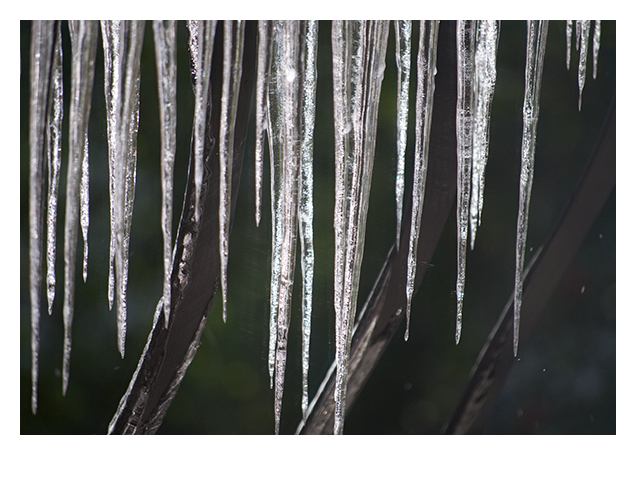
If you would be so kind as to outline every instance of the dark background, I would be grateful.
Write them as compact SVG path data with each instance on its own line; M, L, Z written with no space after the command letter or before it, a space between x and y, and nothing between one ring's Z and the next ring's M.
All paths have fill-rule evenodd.
M20 233L20 425L22 434L104 434L134 371L152 325L152 317L162 289L162 241L160 223L159 117L152 23L147 21L142 62L137 181L131 240L126 356L123 361L117 352L115 311L108 311L107 292L109 230L108 175L101 38L98 45L90 127L90 194L89 269L87 283L81 281L81 238L79 242L70 383L66 397L61 395L63 266L63 238L71 55L67 24L63 24L65 76L65 116L58 224L57 289L52 317L46 315L46 296L42 296L39 403L36 417L30 411L30 309L28 287L28 121L30 22L21 22ZM424 281L414 299L409 342L403 340L401 326L345 421L345 434L438 434L456 406L475 359L513 289L524 82L526 22L503 21L501 27L483 215L474 250L468 252L463 332L459 346L454 344L456 260L455 214L451 214ZM616 195L612 194L562 279L530 341L521 343L517 361L484 432L498 434L616 434ZM158 433L170 434L268 434L274 431L273 400L267 369L271 227L269 203L269 164L266 158L261 227L254 224L253 147L247 148L230 245L228 323L222 323L220 300L215 300L199 350ZM591 35L582 110L578 112L577 53L573 47L570 71L565 68L565 21L550 22L543 78L526 258L542 244L569 197L598 137L616 86L615 21L603 21L597 79L592 79ZM316 256L309 392L312 399L334 357L333 266L333 128L330 23L321 21L315 141L315 233ZM391 27L379 114L376 154L358 304L364 304L395 235L396 79L394 32ZM178 139L175 180L173 241L176 233L186 179L193 112L185 22L178 23ZM300 270L298 266L280 433L293 433L300 419ZM414 21L410 113L405 194L410 194L414 135L415 69L418 29ZM251 119L248 146L255 141Z

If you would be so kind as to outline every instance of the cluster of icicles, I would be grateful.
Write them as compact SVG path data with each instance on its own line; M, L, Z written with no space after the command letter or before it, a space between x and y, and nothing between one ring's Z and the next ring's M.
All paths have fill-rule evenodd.
M275 397L275 432L279 430L286 362L297 237L300 233L303 285L302 324L302 415L307 420L309 352L314 259L313 238L313 137L317 73L318 22L314 21L259 21L258 28L255 171L256 224L260 224L264 134L268 132L271 163L272 259L270 308L269 373ZM119 350L123 358L125 349L128 258L136 173L136 140L139 118L140 59L145 21L70 21L72 55L69 149L65 223L64 330L63 393L68 387L78 221L84 238L83 279L87 279L89 207L88 126L99 27L103 40L110 182L110 267L108 297L111 309L116 297ZM349 352L355 316L375 147L378 109L390 26L390 21L334 21L331 28L335 143L335 230L334 297L336 345L335 433L343 433ZM49 315L55 295L56 218L61 156L62 104L62 55L60 22L34 21L32 28L30 122L30 267L32 334L32 410L37 411L37 392L43 224L46 210L46 284ZM468 230L473 248L482 210L489 136L489 119L496 77L496 58L500 24L496 21L457 21L457 248L458 252L456 342L460 340ZM176 144L176 26L174 21L153 21L161 128L162 227L164 246L164 307L166 327L169 320L173 173ZM417 81L413 198L407 270L407 323L404 339L408 339L417 260L416 255L426 180L429 138L435 85L438 21L421 21L416 65ZM514 350L517 354L525 245L532 176L541 79L548 26L548 21L528 21L514 308ZM226 321L228 242L232 151L243 50L244 22L223 28L224 64L221 102L219 235L223 316ZM206 105L216 21L188 21L195 101L193 128L195 189L198 202L202 183ZM396 59L398 73L396 198L397 208L397 245L401 228L411 60L412 21L395 21ZM580 49L579 92L584 87L590 21L576 21L576 49ZM596 77L601 21L596 21L593 39L593 70ZM567 66L569 70L573 22L567 21ZM48 170L48 194L45 208L44 175Z

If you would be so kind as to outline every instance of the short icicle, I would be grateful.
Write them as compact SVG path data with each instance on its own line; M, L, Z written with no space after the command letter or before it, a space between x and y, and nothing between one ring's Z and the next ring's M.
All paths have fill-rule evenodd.
M223 321L227 322L227 271L229 255L229 232L230 218L234 133L238 103L238 97L242 68L244 33L244 21L224 21L224 53L223 80L221 104L221 117L219 139L220 186L219 193L220 202L219 211L219 248L221 275L221 287L223 306Z
M528 221L528 215L533 176L536 135L536 130L539 114L539 98L548 28L548 21L527 21L527 40L524 101L523 112L523 132L520 179L519 196L519 208L517 224L516 259L514 303L513 334L513 350L516 357L518 349L520 320L523 291L523 273Z
M498 38L499 26L497 21L488 21L480 20L478 26L475 59L475 71L474 75L475 85L475 111L473 131L472 184L470 207L470 219L471 251L474 247L477 229L481 222L485 184L485 171L488 157L490 130L490 116L496 78L496 59L498 44Z
M199 222L200 208L199 203L202 189L204 162L204 148L208 93L212 53L213 49L216 26L216 20L189 20L187 24L189 32L189 44L195 96L194 123L193 127L194 159L195 207L195 221Z
M583 21L577 21L577 28L580 24L580 42L579 61L578 74L579 96L579 101L578 105L579 111L581 110L583 89L585 84L587 57L587 52L589 40L590 22L588 19Z
M572 20L566 20L566 68L568 71L570 67L571 53L571 48L572 28L573 24Z
M37 398L39 345L40 301L42 278L42 254L43 212L45 149L46 111L47 99L50 92L49 84L51 64L51 55L55 39L55 21L33 21L31 37L30 79L31 81L29 123L29 250L30 262L29 267L31 314L31 366L32 386L31 405L33 414L37 413Z
M80 218L80 189L82 164L85 154L87 130L91 104L98 28L97 21L71 21L68 26L71 33L72 61L71 81L69 159L67 178L64 254L65 260L65 283L63 313L64 325L64 348L62 378L63 382L63 395L67 390L70 370L71 332L74 308L75 264L78 229Z
M461 336L466 262L466 250L469 221L469 206L471 186L471 171L473 151L474 92L473 88L476 28L476 21L457 21L457 69L458 73L457 88L458 92L457 97L456 131L457 139L457 272L456 293L457 307L455 341L458 345Z
M264 134L267 128L267 86L271 61L272 39L272 21L258 21L258 55L256 89L256 131L255 154L255 220L257 228L260 224L261 217L262 199L263 165L263 152Z
M416 135L412 198L412 207L409 246L409 252L407 260L407 277L406 292L407 302L406 315L407 320L404 338L405 342L409 338L411 306L417 269L417 251L426 180L430 134L430 127L433 107L438 31L439 21L420 21L420 29L419 48L417 60L417 72L416 121L415 131Z
M406 149L409 106L409 93L411 62L411 44L412 22L407 20L395 20L394 24L395 28L396 48L396 64L398 72L397 115L397 159L396 182L396 246L399 250L403 210L405 155Z
M172 230L174 166L176 150L177 100L176 80L177 68L176 45L176 22L154 20L153 25L157 71L161 140L161 172L162 194L161 225L163 237L163 253L164 271L163 294L164 326L168 326L171 308L171 291L170 280L172 257Z
M374 159L379 97L384 73L389 21L333 21L332 26L332 39L334 103L335 159L336 186L334 216L335 244L334 277L334 305L336 317L336 366L334 434L342 434L344 426L346 390L352 330L356 312L359 277L363 254L369 193Z
M80 198L80 222L83 239L83 281L86 282L88 273L88 241L89 219L89 147L88 134L86 134L85 139L84 154L81 167Z
M593 39L593 79L596 79L597 73L598 54L599 54L601 39L601 20L595 20L595 27Z

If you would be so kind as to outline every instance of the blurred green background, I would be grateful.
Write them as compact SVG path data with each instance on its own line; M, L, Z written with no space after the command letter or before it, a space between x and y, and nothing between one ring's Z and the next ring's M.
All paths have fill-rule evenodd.
M42 295L39 407L36 417L30 411L30 306L28 288L28 123L30 22L21 22L20 235L20 425L22 434L104 434L135 369L150 330L155 307L162 290L162 240L160 222L159 118L152 24L147 21L142 59L137 185L132 228L128 301L128 328L125 360L117 352L115 311L108 311L107 290L109 230L108 175L103 78L103 51L98 46L90 126L90 214L88 282L82 283L78 260L70 383L66 397L61 394L63 266L63 238L71 58L67 24L63 23L65 111L58 225L57 288L52 317L46 314L46 297ZM404 343L402 324L346 419L345 434L438 434L458 403L473 363L513 289L524 83L526 22L503 21L501 27L483 215L474 250L468 252L463 334L459 345L454 345L456 257L455 214L451 213L430 267L414 300L409 342ZM497 434L612 434L616 432L616 207L614 192L564 275L530 340L521 344L518 358L484 432ZM271 228L269 168L266 162L261 227L254 226L253 147L247 147L230 247L227 325L221 320L220 300L215 300L199 349L159 430L163 434L271 434L274 429L273 399L267 368ZM569 197L597 140L616 86L615 21L603 21L597 79L592 79L591 43L582 110L578 112L577 53L573 48L570 71L565 68L565 21L550 22L541 96L527 255L542 244ZM334 357L333 266L333 127L330 22L319 23L318 80L315 140L315 223L316 263L309 385L311 401ZM362 306L385 259L395 235L396 105L395 35L391 27L379 114L376 155L358 304ZM193 112L185 22L178 22L178 130L173 223L176 236L186 180ZM300 270L298 266L280 433L293 433L300 420L301 379L300 362ZM412 71L406 194L410 194L414 137L415 70ZM418 27L414 21L412 62L416 62ZM253 111L247 145L254 144Z

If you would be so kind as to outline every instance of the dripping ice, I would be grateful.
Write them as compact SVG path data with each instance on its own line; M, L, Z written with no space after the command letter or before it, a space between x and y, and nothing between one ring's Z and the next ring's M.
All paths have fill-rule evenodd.
M302 415L306 418L308 402L307 377L309 366L309 347L311 320L314 259L313 234L313 134L315 111L317 29L317 22L278 21L273 24L272 43L272 65L269 78L268 109L272 199L272 271L270 291L270 334L268 363L271 383L274 387L275 433L279 433L287 354L287 344L291 310L291 301L295 263L297 229L301 235L301 263L303 279L302 360L303 378ZM259 48L259 63L266 63L269 47Z
M585 84L587 65L587 56L591 24L591 20L577 20L575 23L575 31L576 35L575 42L575 47L579 52L578 74L579 98L578 107L581 111L583 90ZM601 26L601 21L596 19L593 35L592 45L593 59L593 78L596 79L597 71L598 55L600 48ZM571 50L571 39L573 34L572 27L572 20L566 21L566 66L568 70L570 66Z
M459 342L461 334L466 262L466 247L468 232L468 225L469 205L471 186L471 173L473 150L473 129L474 103L473 88L474 68L476 21L457 21L457 114L456 118L457 140L457 271L456 294L457 308L455 342Z
M229 251L229 228L230 218L232 173L234 138L234 128L238 103L238 97L242 68L244 29L245 25L243 21L224 21L224 31L223 48L224 56L223 79L221 103L221 123L219 135L219 162L220 166L219 175L220 179L219 184L219 251L221 274L221 287L223 306L223 321L227 322L227 271Z
M134 183L136 150L135 141L136 129L139 121L137 105L138 101L139 73L134 61L139 52L143 35L143 25L137 25L137 44L130 47L130 51L126 54L125 40L127 33L120 33L120 26L125 22L102 22L102 31L110 29L117 30L116 34L104 34L105 68L108 78L105 82L107 96L109 155L111 182L110 190L111 196L111 221L113 233L112 244L116 245L116 249L123 246L122 258L118 259L120 252L111 252L112 269L117 259L118 295L121 291L120 287L123 283L123 303L125 312L125 285L127 281L127 247L129 239L124 236L130 231L130 220L132 213L132 202L134 198ZM44 70L59 68L60 72L52 75L54 79L48 87L54 93L48 92L54 104L49 117L43 119L43 113L32 110L30 129L46 131L38 135L30 132L31 163L30 208L31 261L30 270L32 313L32 406L35 413L37 405L37 358L39 346L39 295L42 270L41 244L36 244L32 237L43 237L43 221L45 221L42 210L33 212L33 208L43 207L44 199L43 187L44 167L48 168L48 190L46 219L47 227L47 264L46 285L49 314L52 308L55 292L55 230L54 225L57 212L57 187L59 183L61 119L62 111L61 105L61 46L59 46L60 30L56 29L54 40L46 40L38 47L43 49L54 48L53 63L48 65L38 64L37 68L32 67L32 73L39 69L44 78L49 76ZM70 133L70 164L67 183L67 196L73 199L67 202L67 216L65 220L65 257L74 262L78 230L78 224L81 228L84 241L84 250L83 273L86 281L87 265L88 197L88 137L85 131L90 110L90 101L86 100L90 95L92 84L92 68L88 68L88 77L79 75L74 67L72 73L72 96L70 116L79 119ZM534 66L535 74L534 86L526 86L526 99L524 103L524 129L522 161L524 164L520 181L520 237L527 227L527 205L529 201L532 176L531 166L525 166L533 162L534 139L538 110L539 83L536 79L536 69L539 69L538 76L540 80L540 67L538 63ZM169 119L161 128L162 136L162 190L164 188L162 204L162 229L164 229L164 261L170 261L171 238L165 233L171 229L167 226L166 217L171 217L171 212L167 214L168 204L171 200L171 181L164 177L170 175L169 157L174 156L169 147L163 145L163 134L167 138L173 134L174 127ZM71 22L71 28L74 62L74 66L77 62L84 64L94 62L94 51L96 39L95 22ZM471 207L470 215L471 225L471 248L474 243L473 220L473 200L475 196L475 179L477 150L480 142L477 138L479 126L480 104L479 82L481 77L479 73L480 35L483 22L479 22L477 31L473 79L478 85L472 89L476 92L472 105L475 117L473 133ZM68 378L73 302L74 272L65 271L65 285L64 310L65 334L64 370L63 387L65 391L68 384ZM579 109L584 88L589 37L591 33L591 21L576 21L577 38L575 45L579 53L578 79L579 89ZM360 131L360 123L365 120L348 118L339 130L342 135L347 137L347 148L354 153L359 154L368 144L360 146L356 141L355 133ZM591 48L593 52L593 77L596 78L601 27L600 22L596 20ZM195 77L203 75L204 65L209 64L195 58L200 46L205 43L205 34L201 35L200 43L197 33L192 49L193 61L195 65ZM302 86L306 87L311 75L308 70L302 72L300 68L285 70L285 79L289 82L294 82L298 76ZM42 102L43 92L42 88L46 88L47 82L32 81L31 104ZM305 343L303 343L303 417L306 418L306 381L305 350ZM518 239L517 256L517 271L523 268L523 251L525 247L525 238ZM302 231L303 212L298 210L298 227L302 237L301 248L307 240L308 248L311 241L311 236L305 237ZM568 22L570 29L566 28L568 53L566 61L568 68L571 45L572 23ZM338 338L339 344L347 341L347 328L341 321ZM52 22L34 22L34 32L41 28L47 31L51 29ZM523 284L517 279L515 289L515 313L518 314L517 297L520 305L521 286L517 289L517 284ZM540 56L541 46L531 46L529 41L529 55ZM517 349L519 324L517 315L515 315L515 354ZM303 178L310 176L304 172L304 153L301 157L299 173ZM302 179L299 193L302 201L303 188L311 183L311 179ZM114 302L115 280L113 271L112 287L109 292L110 303ZM483 199L483 184L480 189L477 225ZM416 126L416 134L423 138L427 127ZM277 287L276 300L272 300L272 304L278 307L279 297L285 296ZM338 367L346 367L346 355L341 353ZM122 326L120 321L119 333L121 339L125 333L125 318ZM161 63L170 61L160 59L161 52L157 51L157 69ZM364 80L357 71L348 72L358 80ZM340 253L344 262L350 253L344 249ZM304 293L303 312L303 322L306 315L306 297ZM267 46L270 41L265 33L262 45ZM215 27L208 25L207 32L213 35ZM308 126L310 122L304 115L301 123ZM153 28L160 29L158 25L164 22L153 22ZM313 255L302 253L303 261ZM164 282L164 296L170 293ZM125 32L131 29L131 25L121 27ZM170 103L176 106L176 101L164 100L165 104ZM397 198L399 188L396 181L396 202L400 202ZM383 66L377 69L379 77L382 75ZM51 56L44 53L37 58L48 58ZM123 356L123 341L120 339L120 350ZM122 153L121 143L125 143L126 152ZM308 347L308 336L303 329L303 341L306 337ZM306 224L311 226L312 220L307 216ZM303 280L304 284L310 276L309 271ZM167 29L173 28L169 22L165 22ZM344 416L344 399L340 406ZM361 257L362 253L356 251L355 258ZM526 101L536 106L525 107ZM165 262L164 271L168 270L169 263ZM282 188L289 192L289 183ZM302 107L303 114L311 108ZM343 223L341 228L346 229L348 223ZM303 92L303 98L308 97L309 93ZM263 132L268 129L263 126L259 131ZM43 163L41 158L46 156L47 162ZM420 180L423 188L425 182L425 178ZM281 208L275 208L281 217ZM119 281L120 273L124 275L123 280ZM269 51L266 47L263 55L267 55ZM266 57L263 65L267 65L269 61ZM285 193L278 193L279 197L285 197ZM396 44L396 54L401 51ZM42 33L43 38L51 33ZM268 68L264 66L262 71L267 72ZM352 313L355 314L355 299ZM534 28L532 21L528 29ZM34 33L33 44L37 44ZM231 117L231 106L227 114ZM398 152L402 147L398 141ZM121 161L122 157L125 161L123 168ZM311 316L311 305L307 307ZM161 42L155 37L156 45ZM165 106L161 110L167 114ZM416 229L412 225L411 234ZM166 86L167 91L174 87ZM160 78L168 75L158 74ZM41 139L33 138L45 138L43 145ZM165 38L166 48L169 41ZM198 26L199 22L190 22ZM259 51L259 63L262 55ZM200 93L205 89L199 87ZM303 262L303 273L306 268ZM191 32L195 29L191 24ZM282 241L279 234L277 240ZM300 150L305 151L305 145ZM123 226L120 224L123 216ZM263 84L267 84L266 77ZM414 199L414 212L416 203ZM128 121L128 126L123 125ZM287 252L291 247L286 247Z
M267 126L266 104L267 98L267 85L271 60L271 47L272 21L258 21L258 55L256 89L256 132L255 155L255 221L257 226L260 226L261 214L263 169L263 148L264 136Z
M474 247L477 229L481 221L485 183L485 171L488 157L491 108L496 78L496 59L498 43L499 26L497 21L482 21L478 21L478 27L476 43L474 82L475 100L475 117L473 127L472 187L471 191L470 214L471 251Z
M37 394L39 359L40 296L42 277L42 245L41 241L43 224L43 179L46 145L43 139L47 124L46 111L47 98L50 87L47 81L50 75L51 64L50 60L55 40L55 23L51 21L35 21L32 28L31 39L31 79L29 125L29 232L29 270L31 313L31 376L32 380L31 407L34 415L37 411ZM51 280L47 279L47 293L49 304L52 300L51 295ZM49 209L49 214L56 211L56 206ZM49 245L48 252L49 260L52 252ZM59 44L55 47L59 50Z
M523 131L519 196L519 206L517 226L516 260L514 302L513 333L513 343L514 355L517 356L519 336L520 317L523 288L523 268L527 235L528 215L534 168L534 159L536 136L536 130L539 114L539 98L548 28L548 21L528 21L527 26L525 85L523 112Z
M336 201L334 213L335 247L334 272L334 305L336 317L336 368L334 434L342 434L344 425L346 388L350 344L356 307L360 269L363 254L367 211L374 156L378 106L385 61L389 25L389 21L334 21L332 25L332 42L334 97L334 122L336 157Z
M426 180L430 128L433 104L433 97L435 85L435 75L438 31L439 21L421 21L417 65L416 127L416 139L412 196L412 209L409 245L409 252L407 260L407 277L406 292L407 302L406 315L407 321L404 339L408 341L410 326L411 304L414 291L415 279L417 268L417 251Z
M161 140L161 173L162 193L161 226L163 237L163 254L164 270L163 293L163 305L165 324L167 328L171 307L171 297L170 276L172 260L172 222L174 165L176 150L177 101L176 94L176 76L177 72L176 53L176 22L154 20L153 27L157 69Z
M139 120L139 94L141 49L145 25L145 21L101 21L104 51L105 73L105 90L107 110L108 126L111 220L110 264L109 285L109 304L111 308L116 294L118 348L122 358L125 353L126 319L127 313L126 299L127 291L130 236L136 179L137 149L136 145Z
M65 395L68 385L70 369L71 335L74 307L75 267L78 227L80 220L80 205L82 166L86 153L88 120L90 112L98 28L97 22L92 21L70 21L69 26L71 37L72 58L70 115L69 162L67 174L64 253L65 267L65 281L63 312L64 330L64 345L62 379L62 390Z
M201 192L202 188L204 157L204 140L206 112L211 61L216 27L216 21L201 21L191 20L186 23L189 31L189 44L193 74L195 101L193 133L194 139L194 173L195 195L195 221L199 222Z
M315 117L315 103L317 82L318 21L307 21L304 75L302 86L302 126L300 176L299 223L299 230L301 238L301 264L303 281L302 326L302 392L301 407L303 420L307 420L308 406L308 388L309 356L311 333L311 322L313 298L313 287L315 256L313 237L313 221L314 215L313 192L313 137Z
M410 74L411 66L411 41L412 21L400 21L396 20L394 23L395 27L396 49L396 64L398 72L397 123L397 153L398 151L396 178L396 244L399 248L403 208L404 180L405 158L407 138L408 115Z

